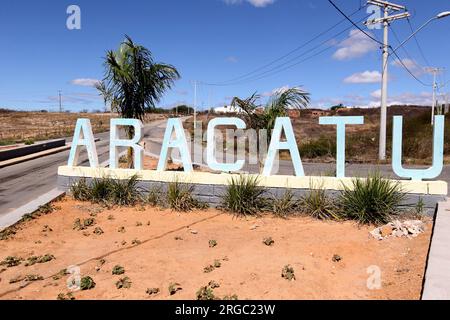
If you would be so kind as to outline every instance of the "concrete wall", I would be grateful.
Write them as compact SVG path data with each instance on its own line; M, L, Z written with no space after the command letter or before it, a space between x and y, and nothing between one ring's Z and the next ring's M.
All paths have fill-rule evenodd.
M50 149L61 147L65 146L66 142L65 139L59 139L57 140L48 141L46 142L36 143L32 145L11 149L0 151L0 161L3 161L25 156Z
M222 202L222 198L226 191L228 185L223 181L229 181L231 175L224 174L219 174L201 173L202 178L202 183L194 182L190 182L195 179L186 180L186 174L179 172L164 172L152 179L144 179L141 177L138 184L143 190L155 190L162 195L166 195L168 186L171 181L190 181L185 183L193 186L193 194L199 200L207 203L214 207L218 206ZM440 184L440 187L429 188L422 188L421 183L428 185L429 182L420 182L416 189L411 190L411 184L403 204L406 207L414 208L421 199L422 199L426 213L430 215L434 215L437 203L446 199L446 193L447 187L446 183ZM93 179L107 176L108 169L95 170L93 171L89 168L80 168L72 169L65 167L59 171L58 180L58 187L63 191L68 191L71 185L80 179L80 175L84 177L90 182ZM280 198L288 189L292 192L295 198L299 198L311 191L308 183L307 187L300 183L301 187L285 187L286 183L281 175L274 179L279 181L278 186L276 186L274 181L266 180L261 183L266 189L266 196ZM308 177L310 180L315 179L318 181L328 181L328 183L316 184L325 188L325 192L330 196L336 198L340 195L339 184L331 183L330 177L326 177L326 180L321 179L324 177ZM137 173L133 170L115 170L115 177L122 179L130 178L128 174ZM429 192L430 189L434 190L434 194ZM197 175L200 173L194 173L190 175ZM419 192L424 190L428 190L428 192ZM228 179L223 179L223 175ZM221 176L219 180L216 176ZM446 189L440 190L441 187Z

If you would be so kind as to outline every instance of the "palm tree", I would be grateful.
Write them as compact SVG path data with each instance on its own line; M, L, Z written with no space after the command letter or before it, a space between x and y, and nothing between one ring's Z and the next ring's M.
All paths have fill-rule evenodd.
M236 108L240 108L242 111L239 115L246 123L248 128L256 130L267 129L267 143L270 144L271 134L275 124L276 118L287 116L289 109L298 109L307 108L310 102L309 94L298 87L294 87L283 91L278 91L270 97L266 105L257 104L261 97L256 93L246 99L241 99L237 97L233 98L231 105ZM259 158L259 164L261 168L264 160Z
M239 115L246 123L248 127L256 130L265 129L268 131L268 140L274 127L276 118L286 116L289 109L298 109L307 108L310 102L309 93L306 92L297 87L293 87L282 91L278 91L270 97L268 103L264 106L258 103L261 97L255 93L247 99L241 99L237 97L233 98L231 105L236 108L237 107L244 111ZM262 108L262 113L257 110Z
M105 101L111 103L111 108L119 113L122 118L132 118L143 120L146 113L156 108L156 104L159 102L166 90L170 89L174 83L180 76L176 68L171 65L160 63L155 63L151 52L143 46L135 44L129 36L125 36L125 41L122 43L117 51L108 51L105 58L105 77L101 83L96 86ZM132 149L128 150L128 165L132 167ZM127 128L128 137L132 138L134 134L132 128Z

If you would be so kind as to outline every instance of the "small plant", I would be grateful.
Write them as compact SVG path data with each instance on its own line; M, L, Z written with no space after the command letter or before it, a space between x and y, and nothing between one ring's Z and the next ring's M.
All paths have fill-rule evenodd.
M139 239L135 239L133 240L132 240L131 244L134 245L138 245L142 243Z
M267 246L271 246L275 243L273 239L271 237L267 237L263 239L263 243Z
M130 281L129 277L125 277L120 279L116 282L116 288L119 289L127 289L131 288L131 286L132 282Z
M283 267L282 272L282 278L283 278L290 281L295 280L296 280L293 267L289 266L291 265L287 265Z
M339 262L343 259L342 258L340 255L336 254L334 256L333 254L332 261L335 262Z
M143 226L142 222L136 222L136 227L138 227Z
M215 259L213 264L214 268L220 268L221 267L221 263L220 260Z
M94 225L95 224L95 220L94 218L90 218L84 219L82 222L80 218L77 218L74 223L73 226L73 230L75 230L79 231L87 229L89 227Z
M57 300L75 300L75 298L72 293L66 293L68 294L63 293L59 293L57 297Z
M215 268L213 265L209 265L205 267L204 267L203 271L204 273L208 273L212 272Z
M63 269L61 270L57 273L57 274L52 277L52 279L56 281L57 280L59 280L66 275L68 275L67 269Z
M3 241L10 239L10 238L16 234L16 231L11 228L7 228L4 230L0 231L0 240Z
M216 247L218 243L217 242L216 240L209 240L209 247L211 248Z
M264 189L258 186L259 181L258 177L254 177L245 175L241 175L238 177L232 177L225 193L222 199L222 206L227 210L236 214L245 216L246 215L256 215L264 209L266 205L266 201L263 197Z
M117 180L115 179L110 181L110 190L109 199L113 204L121 206L131 206L136 204L141 198L141 194L137 185L138 182L136 174L129 179L125 180Z
M87 182L85 178L80 178L79 180L74 183L70 186L70 192L75 200L84 201L88 201L91 199L90 194L90 187Z
M167 193L167 202L170 208L176 211L185 212L190 211L194 209L203 209L208 206L194 198L192 194L194 190L194 186L185 183L181 183L177 181L173 182L169 183Z
M26 139L24 142L25 145L34 145L35 143L36 142L32 139Z
M108 220L113 221L115 219L114 215L110 214L107 218Z
M283 195L281 198L274 198L270 201L268 205L269 207L268 209L275 215L282 218L286 218L289 214L291 214L297 210L298 206L298 201L295 200L291 190L287 190Z
M94 288L95 288L96 284L93 279L89 276L84 276L86 277L81 278L80 287L81 290L90 290Z
M158 288L148 288L146 291L147 294L150 295L155 295L159 293L160 291L160 289Z
M306 214L314 218L321 219L328 219L339 220L340 216L338 212L338 209L331 198L326 194L325 189L321 186L316 187L312 186L310 191L300 199L301 211Z
M208 286L203 286L197 291L196 295L196 299L199 300L214 300L216 299L213 292L213 289Z
M28 258L27 259L27 264L26 262L25 266L31 266L37 263L40 264L49 262L55 259L56 258L52 255L50 254L46 254L42 256L32 256Z
M43 276L32 274L28 275L25 276L25 281L29 282L40 281L44 280Z
M104 232L100 227L96 227L93 232L94 234L98 235L102 235Z
M13 256L9 256L2 261L0 263L1 266L5 266L8 268L14 267L19 265L22 263L23 259L19 257Z
M181 290L182 290L182 288L179 283L171 283L168 288L169 293L170 295L174 295L177 292Z
M223 300L238 300L238 296L235 294L231 295L227 295L223 297Z
M340 198L340 201L343 214L350 219L354 219L363 224L384 224L390 221L392 216L400 212L400 206L406 195L402 190L400 183L384 179L378 174L374 174L365 179L354 179L352 182L352 188L345 186Z
M120 275L125 273L125 269L121 266L119 265L117 265L113 267L112 272L113 275Z
M126 231L125 227L123 226L122 226L118 228L118 232L121 233L125 233Z
M147 203L152 206L158 206L161 202L161 198L159 190L155 187L153 187L153 188L149 190L147 198Z
M219 288L220 286L220 284L212 280L208 283L208 286L212 288L212 289Z
M425 210L425 201L424 203L423 198L420 197L416 205L415 206L415 214L417 217L421 217L424 214Z

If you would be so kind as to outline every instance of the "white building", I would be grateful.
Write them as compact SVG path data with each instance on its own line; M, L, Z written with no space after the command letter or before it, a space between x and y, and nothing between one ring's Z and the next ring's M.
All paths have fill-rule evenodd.
M242 113L242 109L239 107L228 106L224 106L222 107L218 107L214 108L214 112L217 113Z

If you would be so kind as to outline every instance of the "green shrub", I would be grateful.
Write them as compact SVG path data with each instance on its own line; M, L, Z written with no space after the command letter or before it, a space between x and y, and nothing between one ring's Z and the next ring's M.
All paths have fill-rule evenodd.
M299 202L301 207L300 209L303 213L315 218L320 219L331 219L337 220L341 217L338 212L338 207L334 203L333 199L326 195L325 190L320 186L316 187L312 187L310 191L305 195L301 198Z
M314 158L327 156L332 157L336 157L336 144L335 137L326 137L322 136L316 140L312 140L302 144L299 146L299 150L302 157L311 159Z
M112 188L112 179L110 178L97 178L92 180L92 182L89 187L89 195L90 199L89 200L95 203L108 203L109 201Z
M74 183L70 186L70 192L75 200L84 201L88 201L91 199L90 196L90 187L87 182L85 178L80 178L79 180Z
M290 214L294 213L298 208L298 201L294 199L294 197L291 191L287 190L283 195L281 198L274 198L269 201L267 205L268 205L268 209L275 215L279 217L285 218Z
M35 144L35 141L32 139L26 139L24 142L25 145L31 145Z
M89 276L86 276L81 279L80 288L82 290L90 290L94 288L95 288L96 284L93 279Z
M344 186L344 190L341 194L340 201L342 211L344 216L356 220L361 223L366 224L383 224L391 221L391 216L400 212L400 206L406 195L402 190L400 183L381 178L380 174L374 174L365 179L354 179L352 183L354 188Z
M110 180L109 201L114 204L122 206L131 206L137 203L140 199L141 194L137 185L138 181L136 175L135 175L129 179L125 180Z
M190 211L194 209L202 209L207 207L207 204L201 202L194 198L192 194L194 190L194 186L186 183L180 183L178 180L173 182L169 183L167 193L167 202L170 208L174 210L179 211L185 212Z
M225 193L222 198L222 205L224 209L239 215L253 215L257 214L266 208L267 200L263 197L264 189L258 185L259 181L259 178L245 175L241 175L238 177L232 177Z

